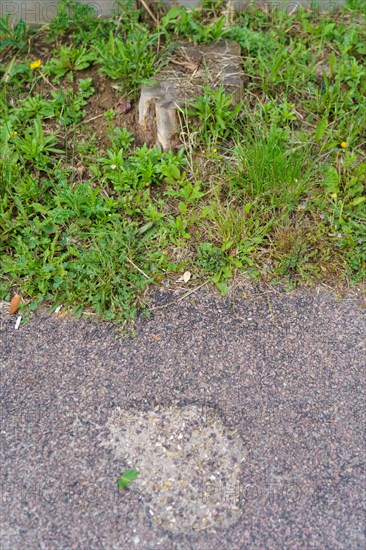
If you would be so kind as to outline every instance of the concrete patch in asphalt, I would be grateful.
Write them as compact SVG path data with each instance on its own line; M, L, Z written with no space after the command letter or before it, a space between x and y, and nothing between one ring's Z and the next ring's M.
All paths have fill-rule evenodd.
M217 413L212 411L208 420L206 415L202 419L202 409L194 405L188 406L157 407L149 411L133 411L117 410L108 424L111 438L104 442L104 446L112 448L115 457L123 462L130 468L137 469L141 474L133 484L133 489L141 494L146 510L153 524L171 532L191 534L214 527L225 529L236 523L241 514L240 491L240 476L246 453L242 439L236 430L228 430Z

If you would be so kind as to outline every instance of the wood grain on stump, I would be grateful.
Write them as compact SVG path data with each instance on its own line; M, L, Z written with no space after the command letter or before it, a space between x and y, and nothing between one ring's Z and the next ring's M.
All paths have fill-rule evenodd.
M227 92L232 94L233 105L237 104L243 97L243 74L239 43L227 40L223 40L213 44L197 46L190 43L181 43L171 56L168 63L160 73L155 76L153 84L145 84L142 88L139 103L139 126L147 144L161 146L163 150L175 150L179 145L179 134L180 130L179 113L198 96L203 94L203 87L207 85L214 89L223 84Z

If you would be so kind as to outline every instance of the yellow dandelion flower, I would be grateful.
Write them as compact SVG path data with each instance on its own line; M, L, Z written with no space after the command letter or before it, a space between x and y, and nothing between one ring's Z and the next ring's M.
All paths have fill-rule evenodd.
M214 147L213 152L216 153L217 151L216 147L215 149Z
M347 142L343 141L341 144L342 149L343 148L346 148L347 146Z
M37 60L36 60L31 63L30 62L29 68L33 70L39 68L42 63L43 62L39 59Z

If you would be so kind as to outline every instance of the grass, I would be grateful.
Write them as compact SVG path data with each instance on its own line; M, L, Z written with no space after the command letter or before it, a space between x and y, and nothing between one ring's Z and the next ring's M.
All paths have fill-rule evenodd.
M176 6L167 13L156 13L161 23L156 29L128 0L121 2L115 16L106 22L94 17L92 9L64 0L54 23L35 32L22 23L12 27L6 18L0 21L0 299L9 300L15 291L23 296L22 310L36 309L41 302L72 309L77 315L88 311L108 320L130 320L145 303L146 291L153 285L188 270L193 273L192 282L209 279L225 294L231 281L239 273L274 284L283 283L290 287L322 281L344 285L364 283L366 272L366 101L366 30L362 1L353 0L334 13L303 10L290 14L276 9L269 14L253 8L237 15L231 25L226 25L223 8L213 3L193 12ZM118 109L134 112L141 83L152 78L180 37L198 44L229 37L240 42L246 82L243 101L234 109L225 90L205 88L187 111L182 136L184 147L177 154L145 146L126 113L126 129L117 123ZM113 104L94 116L97 94L102 88Z

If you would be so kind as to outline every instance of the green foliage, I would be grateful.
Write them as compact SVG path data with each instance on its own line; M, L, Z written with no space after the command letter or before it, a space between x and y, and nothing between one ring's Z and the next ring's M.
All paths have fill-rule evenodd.
M34 125L26 129L22 137L17 135L12 138L15 145L15 149L19 154L19 159L25 164L30 163L40 170L46 170L48 166L52 163L52 159L50 158L50 154L55 153L62 153L62 151L55 147L58 141L57 136L53 134L46 135L43 129L41 120L38 116L34 121Z
M2 74L1 81L6 84L10 82L13 84L17 84L19 87L23 85L27 82L32 79L33 74L28 63L16 63L16 55L11 60L6 66L0 64L0 74Z
M198 263L211 277L211 279L223 295L229 290L227 282L233 275L232 264L236 265L237 267L241 266L240 262L234 261L230 255L226 255L227 246L224 245L220 248L208 242L202 242L198 248Z
M129 469L124 471L118 479L118 487L120 490L124 490L128 485L138 477L139 473L138 471L131 469Z
M88 52L86 47L76 48L70 48L62 46L59 52L58 57L52 58L50 62L45 67L45 71L59 79L65 75L72 81L74 71L80 71L90 66L90 64L94 62L96 58L95 54Z
M120 0L115 17L104 21L83 4L62 0L56 20L42 31L42 45L51 43L44 56L23 23L12 27L7 19L0 20L1 65L0 108L0 299L8 299L15 289L34 308L42 301L71 308L78 314L89 311L104 318L123 321L134 317L148 286L175 271L190 270L197 279L210 279L224 294L232 277L239 271L255 277L295 284L321 278L359 283L366 278L366 197L365 136L366 128L365 18L358 0L350 0L342 13L317 16L315 11L300 10L292 14L280 9L266 13L253 7L237 15L232 25L227 24L220 3L210 2L197 11L176 6L160 19L159 28L152 28L131 0ZM177 154L141 144L142 135L134 135L134 110L141 85L166 63L167 54L182 38L198 44L229 38L239 41L242 49L245 81L243 102L238 106L222 87L204 88L202 96L185 108L184 147ZM103 103L103 89L110 98L121 85L133 111L124 118L113 104ZM82 121L95 88L100 96L103 111ZM95 77L93 63L106 77ZM86 67L90 78L79 78ZM30 68L40 58L41 66Z
M225 93L224 85L220 85L216 90L212 90L209 86L205 86L203 95L196 98L195 102L191 104L187 114L197 118L197 129L201 141L207 144L215 144L220 141L224 141L235 132L235 123L241 108L240 103L232 108L232 96Z
M28 40L31 35L37 32L35 29L30 30L22 19L18 22L12 27L10 23L10 14L4 18L0 16L0 51L6 48L13 48L19 52L19 53L25 50L28 44Z
M95 9L86 3L82 3L72 0L59 0L58 5L58 10L50 26L49 36L52 37L77 30L78 34L88 31L93 26L100 30L97 19Z
M222 269L225 265L225 257L223 251L219 248L208 242L204 242L199 245L198 254L198 260L200 264L208 273L213 274Z
M245 196L251 198L259 198L262 202L266 201L273 207L284 204L290 207L296 205L299 198L309 184L311 175L306 156L301 149L293 150L288 133L284 130L274 125L269 126L268 129L258 128L252 121L253 125L247 126L241 138L238 142L234 153L237 160L237 166L232 180L235 190L244 192Z
M225 29L224 31L225 19L223 16L212 22L205 22L200 20L197 12L192 10L188 11L184 6L173 6L162 19L162 26L166 33L170 38L171 34L191 39L195 43L209 43L220 39L225 36Z
M52 89L50 93L50 99L46 99L39 93L27 97L20 102L20 107L16 112L16 122L25 124L36 117L49 118L56 118L59 125L64 126L80 122L85 114L83 107L87 105L87 100L94 92L91 78L78 80L78 89L75 93L72 89L62 89L58 90Z
M7 281L15 279L21 281L22 292L35 300L52 299L54 303L73 306L78 313L90 308L106 319L119 318L132 318L136 310L135 298L153 279L147 279L127 261L132 260L146 273L154 274L164 262L161 252L151 247L151 234L140 232L138 220L131 222L122 201L107 198L98 187L94 189L86 182L74 188L70 186L64 174L58 171L58 179L49 180L23 176L23 184L19 187L14 180L7 183L2 194L0 216L2 231L1 247L2 296L6 295L8 287ZM22 203L18 197L19 193L23 198Z
M83 107L87 105L87 100L94 92L91 78L80 79L78 83L78 90L76 93L72 90L60 91L51 90L52 100L47 102L42 111L43 116L46 118L51 118L55 117L58 123L62 126L67 126L71 124L80 122L85 114Z
M175 174L179 178L179 167L184 165L183 150L177 155L162 152L160 148L156 147L150 149L145 145L135 149L132 155L126 155L124 148L118 149L107 149L107 157L101 158L100 163L102 167L102 173L103 180L111 183L116 191L120 192L128 190L132 190L136 191L141 190L154 184L158 184L169 177L174 179Z
M245 25L241 26L233 26L226 30L226 37L239 43L243 50L252 54L257 54L260 52L264 52L269 53L273 45L273 41L263 34L252 30Z
M157 50L158 34L152 34L145 31L133 31L126 40L122 40L111 33L107 41L102 41L95 45L95 49L98 54L98 60L101 66L100 70L108 75L110 78L120 80L123 87L126 93L134 97L137 93L142 83L148 81L154 74L162 62L161 56L158 61Z
M339 171L333 166L329 166L326 170L324 178L324 185L326 189L331 207L329 221L335 233L338 247L344 250L348 258L348 272L356 282L365 279L366 271L366 163L358 164L354 155L347 154L343 162L343 169Z

